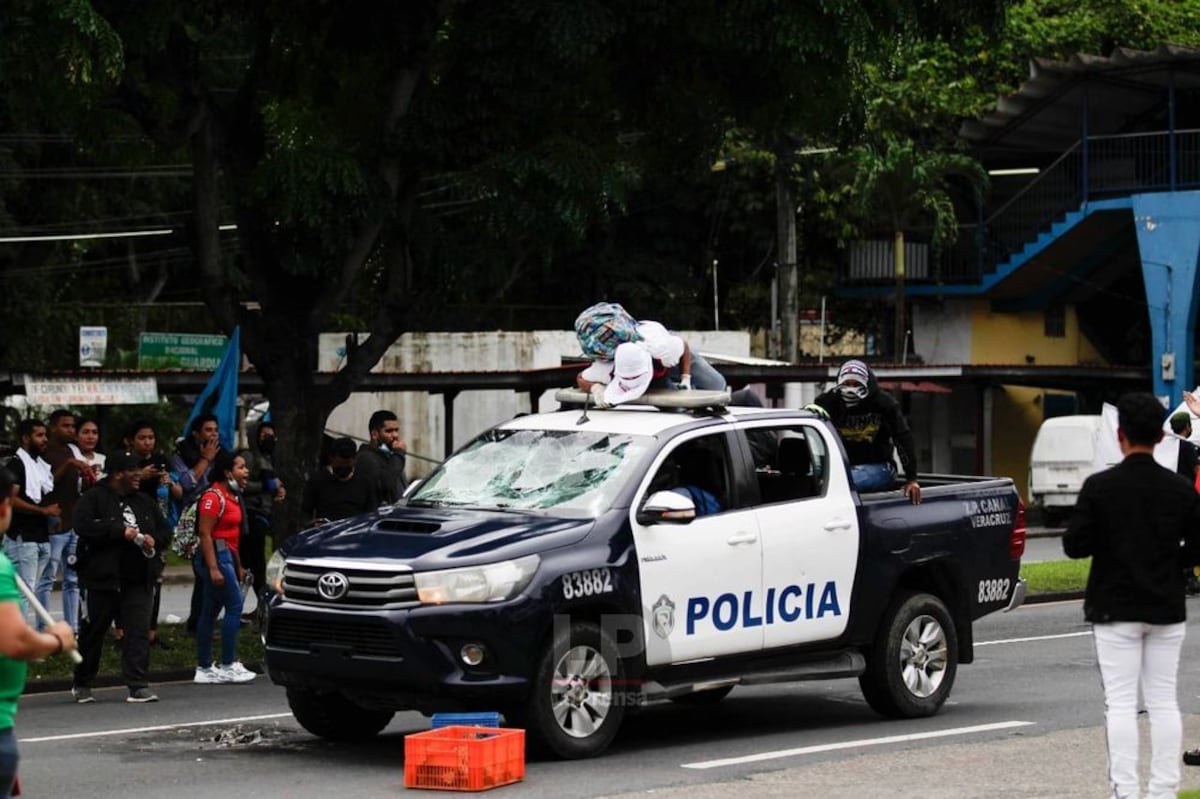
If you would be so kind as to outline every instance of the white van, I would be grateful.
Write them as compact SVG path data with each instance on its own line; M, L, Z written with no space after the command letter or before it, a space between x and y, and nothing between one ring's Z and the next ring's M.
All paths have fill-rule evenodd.
M1037 433L1030 456L1029 496L1032 504L1041 506L1046 524L1056 525L1074 505L1084 480L1091 474L1107 467L1106 458L1108 448L1100 446L1099 438L1103 429L1102 415L1074 415L1049 418L1044 421Z

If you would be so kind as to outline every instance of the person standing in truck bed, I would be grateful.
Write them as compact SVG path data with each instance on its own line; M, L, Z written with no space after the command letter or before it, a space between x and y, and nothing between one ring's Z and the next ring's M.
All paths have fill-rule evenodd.
M848 360L839 369L836 387L820 395L806 408L830 420L837 430L847 453L854 485L860 491L876 491L890 489L896 476L893 460L893 446L898 454L904 473L903 493L915 504L920 504L921 491L918 483L914 439L907 421L895 398L880 388L872 370L860 360Z

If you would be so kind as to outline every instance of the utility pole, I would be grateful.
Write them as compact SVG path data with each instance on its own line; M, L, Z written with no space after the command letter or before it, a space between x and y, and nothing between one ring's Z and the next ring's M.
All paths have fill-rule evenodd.
M795 362L798 358L798 298L799 292L795 196L792 185L791 167L794 162L794 146L785 135L780 135L776 144L775 182L777 207L777 251L779 255L778 280L779 284L781 328L782 336L780 357L789 362Z

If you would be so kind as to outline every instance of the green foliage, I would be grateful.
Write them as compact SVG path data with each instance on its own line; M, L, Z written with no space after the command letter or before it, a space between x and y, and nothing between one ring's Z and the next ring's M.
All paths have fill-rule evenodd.
M957 218L951 193L953 180L961 180L969 190L978 191L987 185L987 175L978 162L966 155L925 149L912 140L903 140L889 136L879 145L865 144L853 150L850 157L856 172L854 187L855 200L867 223L878 220L886 223L891 232L903 232L923 218L932 224L931 242L936 249L952 244L957 236Z
M162 624L157 631L170 648L166 649L151 647L149 672L152 682L157 674L194 669L196 665L195 637L187 634L183 624ZM74 664L65 656L54 656L29 664L27 680L27 691L40 682L69 679L73 674ZM248 626L242 629L238 637L238 660L251 667L260 667L263 660L263 648L256 629ZM104 642L98 674L100 680L107 678L119 680L121 675L121 652L112 644L113 640L111 633ZM219 648L219 641L213 645Z
M1030 594L1075 591L1082 591L1085 587L1090 569L1091 559L1086 559L1022 563L1019 576L1028 582L1028 590Z

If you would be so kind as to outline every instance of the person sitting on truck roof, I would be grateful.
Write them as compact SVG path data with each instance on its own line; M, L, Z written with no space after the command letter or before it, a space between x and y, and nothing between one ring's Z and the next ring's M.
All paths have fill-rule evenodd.
M905 480L902 490L914 504L920 504L921 492L917 479L914 438L907 421L895 398L880 388L872 370L860 360L848 360L839 369L836 386L820 395L805 408L830 420L836 428L846 450L854 485L860 491L875 491L889 489L895 481L896 474L892 456L893 448L898 452Z

